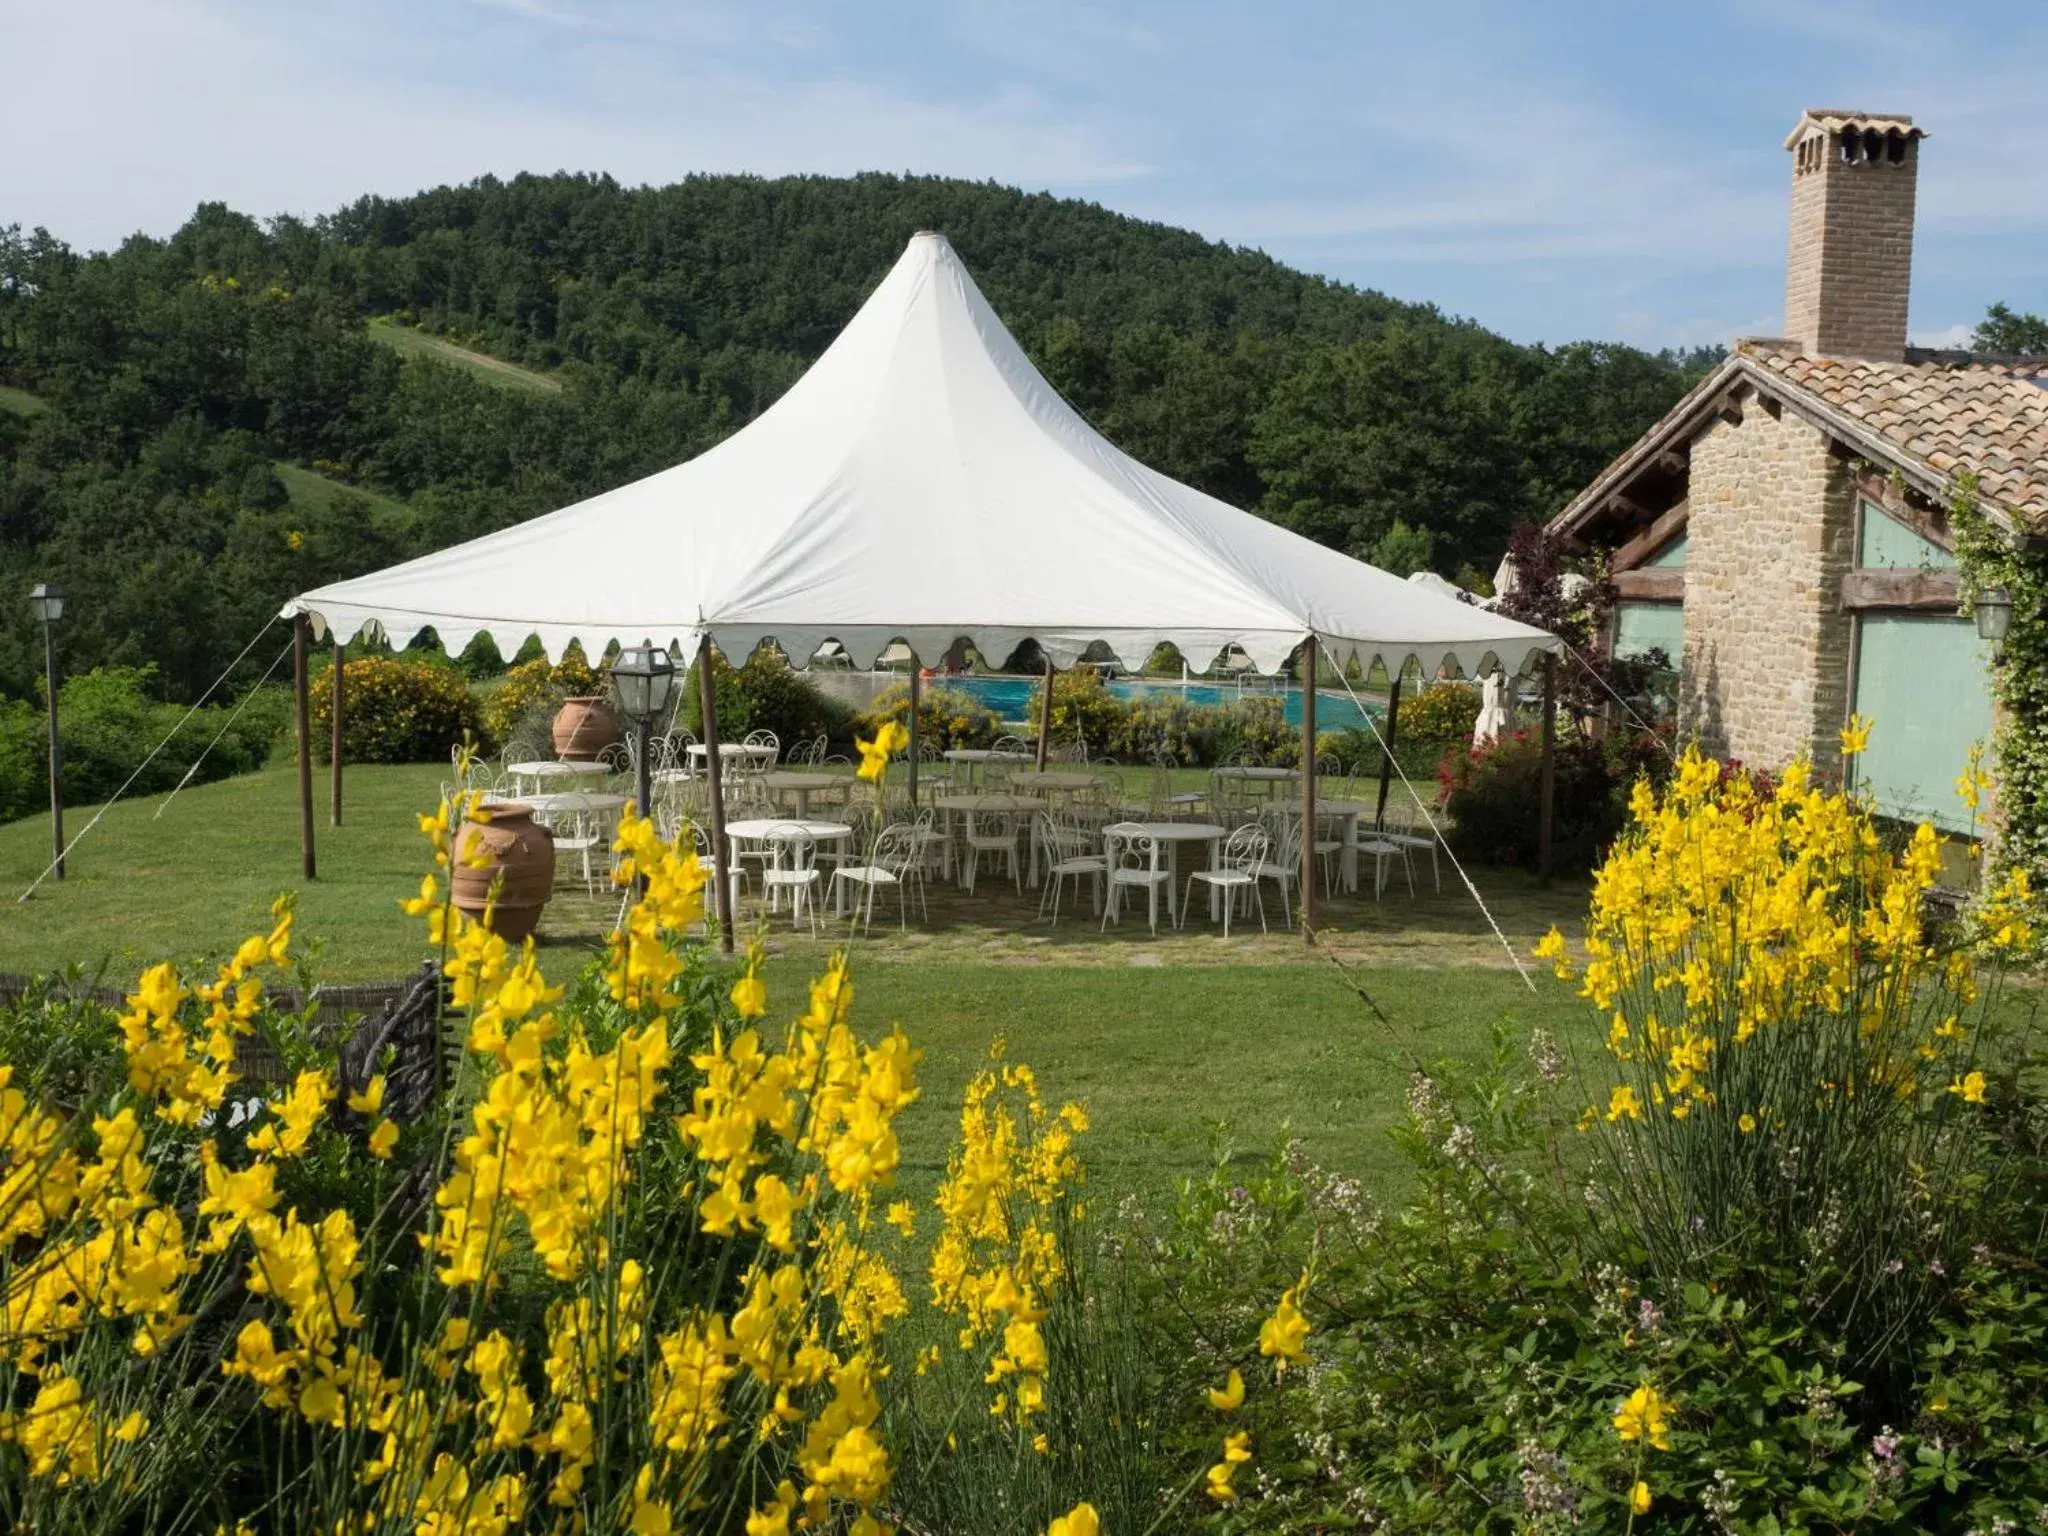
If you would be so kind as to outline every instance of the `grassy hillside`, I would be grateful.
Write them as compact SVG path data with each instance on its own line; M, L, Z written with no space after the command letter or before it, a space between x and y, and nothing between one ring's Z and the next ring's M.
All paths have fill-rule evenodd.
M371 339L405 357L423 357L464 369L484 382L504 388L551 394L561 392L559 380L465 347L388 317L375 317L367 322L367 332Z
M45 410L44 403L31 393L11 386L0 385L0 411L6 411L19 416L30 416Z

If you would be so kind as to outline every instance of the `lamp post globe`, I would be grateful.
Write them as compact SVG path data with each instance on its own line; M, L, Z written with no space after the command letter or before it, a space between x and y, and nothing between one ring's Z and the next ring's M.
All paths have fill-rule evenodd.
M610 670L620 706L634 729L637 802L641 816L651 816L651 770L650 747L653 724L669 706L675 685L675 665L667 648L644 643L623 650Z
M64 840L62 824L61 751L58 726L58 700L57 675L54 654L54 627L64 614L65 596L54 584L39 582L32 589L29 600L32 614L44 627L45 647L48 737L48 771L52 825L52 871L59 880L65 879Z

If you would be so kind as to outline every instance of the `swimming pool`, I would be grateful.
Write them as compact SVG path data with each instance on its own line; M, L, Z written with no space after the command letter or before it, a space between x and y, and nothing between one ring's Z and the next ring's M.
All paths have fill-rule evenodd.
M1301 692L1290 685L1283 694L1272 688L1239 689L1231 685L1209 682L1118 678L1105 684L1111 695L1128 700L1183 697L1191 704L1202 706L1230 705L1249 698L1283 698L1286 722L1298 726L1302 717ZM964 691L1007 721L1028 719L1037 678L983 675L934 678L926 686ZM1319 730L1365 729L1366 716L1346 693L1323 689L1318 692L1317 722Z

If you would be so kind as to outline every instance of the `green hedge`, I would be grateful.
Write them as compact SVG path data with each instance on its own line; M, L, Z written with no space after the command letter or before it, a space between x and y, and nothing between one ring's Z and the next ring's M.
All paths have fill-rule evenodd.
M451 668L397 658L371 657L344 664L343 750L346 761L358 763L405 763L446 758L454 746L481 737L482 715L479 704L461 674ZM315 675L311 699L315 757L323 759L332 736L332 664Z
M100 803L115 793L161 740L177 731L132 786L130 794L156 794L177 786L203 751L207 753L193 779L203 783L261 767L286 728L290 706L288 691L273 687L262 688L230 726L233 705L202 707L180 726L187 707L154 699L155 667L102 667L61 682L58 696L65 804L76 805ZM12 820L47 808L48 799L46 710L41 701L0 701L0 820Z

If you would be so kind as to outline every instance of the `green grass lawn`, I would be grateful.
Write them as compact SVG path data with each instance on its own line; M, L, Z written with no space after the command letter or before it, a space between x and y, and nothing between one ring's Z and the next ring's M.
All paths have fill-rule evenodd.
M45 403L32 393L15 387L0 385L0 409L21 416L34 415L46 409Z
M473 350L385 317L374 318L367 323L368 337L404 356L421 356L463 368L485 382L506 388L549 394L560 393L562 386L559 380Z
M1335 903L1327 940L1394 1021L1392 1033L1371 1017L1325 952L1311 951L1296 933L1235 930L1229 942L1202 924L1153 938L1140 918L1104 933L1085 914L1053 931L1035 920L1035 896L986 883L974 898L935 888L932 922L900 935L892 919L852 946L859 1023L874 1032L898 1020L926 1052L927 1095L904 1126L910 1188L925 1188L944 1154L961 1087L998 1036L1040 1072L1048 1098L1085 1100L1093 1116L1092 1159L1107 1187L1156 1192L1205 1167L1219 1135L1242 1155L1263 1155L1289 1129L1322 1161L1380 1179L1393 1168L1385 1128L1399 1116L1411 1059L1480 1058L1497 1020L1585 1039L1588 1020L1566 989L1540 974L1529 991L1453 881L1443 897ZM325 772L316 778L319 880L299 881L295 773L287 766L114 807L73 852L66 882L47 881L26 904L14 901L49 858L47 816L0 826L0 972L49 971L74 963L118 986L156 959L217 955L266 923L269 904L281 890L298 892L301 934L327 980L396 979L421 960L420 927L396 910L429 862L412 817L436 801L444 769L422 766L349 770L343 827L327 825ZM559 893L543 927L543 963L558 978L582 964L615 914L617 901ZM1478 877L1523 950L1550 921L1584 910L1582 886L1543 891L1488 870ZM800 1006L803 982L846 935L793 933L786 920L755 930L768 942L775 1013ZM90 808L67 812L67 830L84 827Z
M405 503L383 495L335 480L311 470L283 461L277 461L273 467L286 489L294 506L312 511L326 511L337 496L355 496L367 503L371 517L380 524L396 528L409 527L413 515Z

